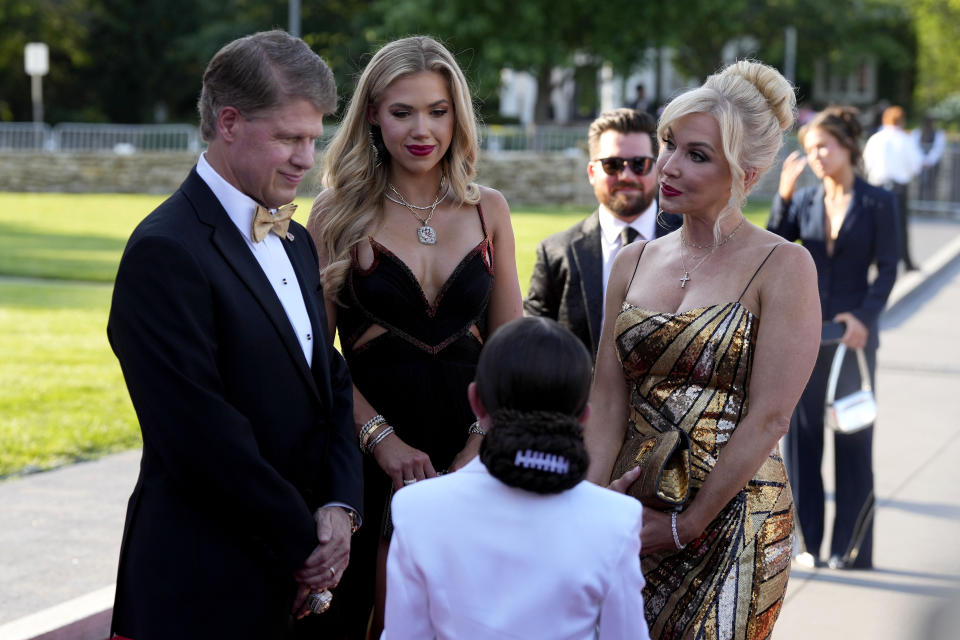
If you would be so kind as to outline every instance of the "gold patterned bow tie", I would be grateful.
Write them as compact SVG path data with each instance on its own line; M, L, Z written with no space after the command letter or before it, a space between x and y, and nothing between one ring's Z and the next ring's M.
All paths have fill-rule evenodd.
M295 204L288 204L273 212L259 205L256 208L251 231L251 235L254 242L261 242L271 231L281 238L293 239L287 233L291 219L297 207Z

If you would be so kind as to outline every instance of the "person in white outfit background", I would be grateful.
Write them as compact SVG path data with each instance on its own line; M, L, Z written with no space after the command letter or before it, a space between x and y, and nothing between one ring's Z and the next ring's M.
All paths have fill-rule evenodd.
M570 332L551 319L530 317L512 321L499 329L485 345L468 397L485 435L479 455L457 472L403 487L392 499L394 530L388 557L384 639L458 639L485 640L512 638L562 640L649 638L642 597L644 582L640 567L641 504L632 498L584 481L589 460L582 439L582 423L590 412L587 405L593 360L582 343Z
M881 128L868 139L863 152L863 162L867 181L873 185L882 187L894 193L897 199L900 233L901 252L900 258L907 270L913 270L917 268L910 257L908 231L909 210L908 206L907 191L909 183L921 171L923 160L920 149L914 140L903 128L905 120L905 112L901 107L895 105L883 110Z

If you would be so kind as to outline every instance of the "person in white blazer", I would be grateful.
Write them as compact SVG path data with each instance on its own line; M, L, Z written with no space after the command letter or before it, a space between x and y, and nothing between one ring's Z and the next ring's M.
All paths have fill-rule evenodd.
M479 456L455 473L416 483L397 492L392 503L394 530L388 557L385 629L382 639L523 639L527 640L648 639L642 594L645 582L640 569L641 504L636 500L584 481L588 460L582 437L582 423L587 419L592 360L583 344L569 331L550 319L527 317L505 324L489 339L481 354L475 378L468 390L470 403L485 434Z

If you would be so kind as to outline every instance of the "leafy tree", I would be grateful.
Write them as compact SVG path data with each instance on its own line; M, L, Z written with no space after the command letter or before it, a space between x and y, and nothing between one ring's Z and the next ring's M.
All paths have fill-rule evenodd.
M537 80L536 122L548 120L553 68L560 66L572 66L576 54L611 60L624 70L637 61L637 57L644 49L642 37L655 28L642 13L644 5L631 6L629 20L609 4L595 4L572 0L528 0L524 2L509 0L491 0L481 4L465 0L376 0L373 7L384 16L384 28L379 32L386 37L422 33L437 36L447 44L457 56L465 70L477 84L476 96L480 101L495 103L500 71L504 67L531 72Z
M301 8L302 37L331 67L336 77L341 97L341 109L345 106L354 86L356 79L378 43L378 30L382 21L378 13L365 4L349 0L326 0L321 3L304 3Z
M90 0L94 3L89 49L95 63L87 70L87 80L106 119L113 122L130 123L163 121L167 119L195 121L194 107L204 66L209 32L199 25L219 25L213 18L211 4L187 0ZM240 16L236 21L242 29L245 20Z
M75 71L88 62L89 56L86 46L87 0L0 0L0 117L0 121L28 121L32 119L31 82L24 69L24 46L30 42L45 42L49 48L50 70L43 80L45 119L49 121L80 107L85 96L83 85L77 82Z
M139 0L88 0L96 3L92 40L98 65L91 73L91 80L106 116L114 122L153 122L159 105L171 120L197 122L195 104L199 94L203 69L217 50L232 39L258 31L287 27L289 0ZM347 63L352 55L358 56L371 48L369 23L377 20L362 4L345 0L332 0L319 3L303 3L301 7L301 30L304 40L332 66L341 85L347 84L352 67Z
M801 100L812 93L816 59L825 58L833 69L853 68L866 54L874 56L880 64L881 93L888 97L903 96L903 83L911 80L914 38L909 16L900 0L714 0L702 0L684 10L688 19L674 21L669 40L677 51L674 63L681 72L700 79L720 68L723 45L736 37L749 36L757 42L756 50L752 54L765 62L782 68L785 55L785 28L792 25L797 31L796 81L800 88Z
M960 51L957 47L957 34L960 34L960 0L912 0L911 7L915 22L918 41L918 56L917 63L919 78L917 83L915 96L919 107L927 108L960 89Z

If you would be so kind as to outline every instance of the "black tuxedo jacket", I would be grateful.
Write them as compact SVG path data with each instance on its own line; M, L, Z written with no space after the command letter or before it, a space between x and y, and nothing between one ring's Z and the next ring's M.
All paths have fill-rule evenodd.
M143 221L129 239L117 274L107 333L121 366L144 435L140 475L128 505L119 569L112 631L135 640L154 638L272 638L284 636L295 587L292 575L318 543L312 512L329 501L341 502L361 510L361 462L353 431L352 386L345 364L328 339L315 247L303 226L291 223L292 240L282 241L295 271L314 330L312 364L310 368L279 299L236 226L194 169L178 190Z
M797 190L789 203L774 195L767 229L791 241L800 240L811 255L816 265L823 320L831 320L839 312L852 312L869 330L868 346L876 348L878 344L878 319L885 306L896 279L899 256L899 231L895 195L856 177L851 204L838 233L832 256L827 254L826 245L824 188L821 184ZM877 277L871 282L869 278L870 266L877 266Z
M525 315L549 317L571 330L585 345L595 359L598 350L603 312L603 264L599 210L595 210L592 215L568 229L550 236L540 243L537 250L537 257L530 283L529 292L523 303ZM683 220L679 216L664 213L658 217L655 235L660 237L678 228Z

